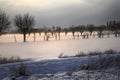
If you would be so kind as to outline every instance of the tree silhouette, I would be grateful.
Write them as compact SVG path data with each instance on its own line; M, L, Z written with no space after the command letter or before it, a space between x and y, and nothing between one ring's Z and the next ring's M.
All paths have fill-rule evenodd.
M42 31L43 33L43 28L38 28L39 36L41 36Z
M76 30L74 25L73 25L69 28L72 33L73 37L75 36L75 32Z
M85 26L84 25L80 25L79 24L78 29L81 34L82 35L85 30Z
M51 29L51 34L52 36L55 35L55 27L54 25Z
M103 36L103 31L105 30L106 26L105 25L101 25L97 27L98 34L98 38L104 37Z
M120 21L116 21L115 20L107 22L107 26L109 30L113 32L115 35L115 37L117 37L119 33L120 27Z
M90 33L90 37L95 29L95 26L93 24L89 24L87 25L87 29Z
M36 40L36 33L38 33L38 31L40 36L40 29L34 28L32 28L30 32L31 33L33 33L34 37L33 36L34 40L35 43Z
M64 33L65 31L65 35L66 37L68 32L69 32L68 28L64 28L63 31Z
M23 41L26 42L26 35L28 32L29 34L31 30L34 25L35 22L34 17L29 15L30 14L23 14L25 15L18 14L20 15L16 15L14 19L15 27L16 25L18 29L22 32L23 36Z
M58 37L60 41L60 37L61 27L57 26L59 27L56 27L56 32L58 33Z
M44 38L44 40L48 41L49 37L47 34L49 30L48 28L49 27L43 26Z
M7 29L8 29L10 24L9 17L4 11L0 10L0 35Z

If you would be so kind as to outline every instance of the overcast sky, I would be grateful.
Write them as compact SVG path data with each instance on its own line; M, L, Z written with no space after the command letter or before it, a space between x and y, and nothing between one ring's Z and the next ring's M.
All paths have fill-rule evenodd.
M20 14L29 13L33 16L35 17L36 23L35 27L42 27L43 25L48 26L60 26L64 27L73 25L92 24L99 25L101 24L105 24L107 21L115 19L118 20L120 19L120 0L0 0L0 8L4 10L9 14L11 19L13 19L16 14Z

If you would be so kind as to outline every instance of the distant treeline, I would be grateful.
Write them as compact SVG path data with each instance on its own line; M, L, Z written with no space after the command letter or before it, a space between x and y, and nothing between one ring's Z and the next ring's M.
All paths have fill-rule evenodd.
M93 24L83 25L73 25L67 28L65 28L58 26L48 27L44 26L40 28L36 28L32 27L35 25L35 19L32 15L31 17L28 13L23 15L20 14L16 15L14 19L13 18L14 26L18 29L16 30L11 32L14 33L19 33L23 34L23 42L26 42L26 34L29 34L34 33L34 42L35 40L35 33L39 33L41 36L41 33L44 33L44 40L47 40L48 41L50 37L48 34L48 33L52 33L50 34L56 38L54 39L60 39L60 33L63 32L64 32L66 36L68 32L72 32L73 38L77 35L74 34L77 32L77 34L79 31L80 35L78 34L77 36L77 37L82 36L84 38L88 38L90 36L96 36L92 33L95 32L97 32L97 36L100 38L104 36L105 35L107 35L109 37L110 34L114 34L116 38L117 37L120 36L120 21L112 20L107 22L107 20L105 25L103 25L97 26ZM6 11L0 10L0 35L5 34L9 32L10 34L10 31L9 31L11 27L10 28L11 21L9 20L9 16L4 12Z

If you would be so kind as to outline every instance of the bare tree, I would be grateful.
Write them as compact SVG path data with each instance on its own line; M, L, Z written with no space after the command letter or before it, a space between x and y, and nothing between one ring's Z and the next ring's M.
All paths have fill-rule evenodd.
M15 24L22 33L23 35L23 41L26 42L26 35L28 32L29 34L31 30L34 25L35 22L34 17L29 15L30 14L23 14L25 15L18 14L20 15L16 15L15 19L14 17L14 22Z
M9 18L9 17L5 12L5 11L0 10L0 36L3 32L4 31L9 28L10 23Z
M55 29L56 29L54 25L51 29L51 35L53 36L55 33Z
M101 25L97 27L98 34L98 38L102 38L101 37L103 38L104 34L103 36L103 31L105 30L106 26L105 25Z
M57 26L56 29L57 34L58 32L58 35L59 41L60 39L61 27Z
M49 33L49 28L45 26L43 26L44 38L45 41L48 41L49 40L48 31Z
M118 37L118 34L120 34L120 21L112 20L114 21L111 21L107 22L107 25L108 29L114 33L115 37Z
M82 35L85 30L85 26L84 25L80 25L79 24L78 29L81 34Z
M90 36L91 36L95 28L93 27L96 27L92 24L88 24L87 26L87 30L90 32Z
M73 38L74 38L76 30L75 26L73 25L68 29L72 32Z
M64 28L63 31L65 34L66 37L68 35L66 34L70 31L69 30L68 28Z

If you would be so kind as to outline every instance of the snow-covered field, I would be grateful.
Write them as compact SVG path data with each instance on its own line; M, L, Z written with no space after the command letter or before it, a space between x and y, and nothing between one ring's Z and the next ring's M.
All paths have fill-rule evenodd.
M40 60L35 60L27 62L23 62L23 63L26 67L26 72L30 72L30 75L28 76L22 76L16 77L16 79L15 80L119 80L119 70L120 66L119 68L113 67L108 68L106 69L90 70L80 70L80 68L81 66L92 62L94 58L95 62L96 61L98 60L98 56L87 56L83 57L72 57L64 59L45 60L39 61ZM15 79L10 79L13 78L15 74L13 74L13 72L15 69L16 68L20 68L18 67L22 64L20 63L16 63L12 64L8 64L2 65L0 67L0 79L3 80L13 80ZM118 53L112 56L117 56L119 55L120 57L120 53Z
M77 39L73 40L71 35L66 36L68 37L62 36L61 35L61 40L56 40L44 41L40 41L41 37L40 36L36 34L37 40L38 40L37 42L33 42L33 36L31 35L30 37L28 36L27 35L28 39L27 37L28 42L24 43L22 43L22 35L17 35L18 38L17 39L19 38L20 41L18 43L14 43L14 35L12 35L0 36L0 55L3 56L20 56L22 58L38 58L43 60L44 59L55 59L60 55L58 54L64 53L64 55L74 55L82 51L82 52L97 51L103 51L111 49L118 51L120 51L120 38L115 38L114 36L110 36L110 38L99 38L95 37L95 38L84 39L80 38L81 39ZM7 41L9 41L10 40L9 44Z
M120 37L116 38L112 36L109 38L98 38L80 39L72 39L72 36L68 35L67 38L61 38L61 40L57 40L41 41L42 38L37 38L37 42L33 42L33 36L27 36L27 38L28 42L24 43L22 43L22 36L20 35L18 35L19 39L17 43L14 43L14 35L7 35L5 36L1 36L0 39L0 56L20 56L20 57L25 59L28 58L32 58L32 60L31 61L23 62L24 66L25 65L29 75L27 76L22 76L16 77L16 80L118 80L119 78L119 68L117 69L113 67L112 68L101 71L102 70L79 70L80 66L87 64L93 61L91 61L89 56L82 57L76 58L78 57L72 57L64 59L58 59L58 56L62 53L65 55L71 56L76 54L82 51L82 52L97 51L103 51L111 49L115 50L118 52L120 52ZM14 78L15 73L13 72L18 68L20 67L21 63L11 63L13 64L8 64L0 65L0 80L15 80L10 78ZM97 60L98 60L98 57L97 56L93 56L90 58ZM116 72L117 70L118 72L118 73ZM115 74L114 72L115 70Z

